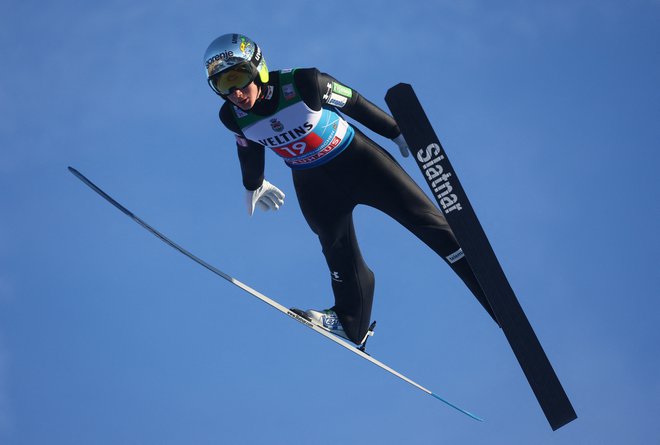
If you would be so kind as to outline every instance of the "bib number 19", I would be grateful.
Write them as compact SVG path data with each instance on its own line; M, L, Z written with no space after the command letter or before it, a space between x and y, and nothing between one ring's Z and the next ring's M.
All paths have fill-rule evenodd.
M277 149L283 152L282 154L288 157L294 157L302 155L306 151L307 145L305 142L299 141L288 146L280 147Z
M286 158L296 158L314 150L323 144L323 139L314 133L311 133L299 140L288 145L272 148L280 156Z

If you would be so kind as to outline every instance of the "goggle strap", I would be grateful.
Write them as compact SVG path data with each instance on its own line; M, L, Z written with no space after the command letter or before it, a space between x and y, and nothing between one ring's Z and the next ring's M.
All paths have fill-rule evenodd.
M259 64L263 60L263 56L261 50L261 48L255 43L254 42L255 48L255 49L251 58L250 63L254 66L255 70L256 70Z

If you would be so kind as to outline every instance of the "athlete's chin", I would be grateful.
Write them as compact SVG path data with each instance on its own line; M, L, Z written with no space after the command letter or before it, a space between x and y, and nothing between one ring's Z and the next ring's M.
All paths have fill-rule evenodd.
M234 98L230 97L229 101L239 108L244 111L250 110L254 105L255 101L250 98L247 98L243 100L238 100Z

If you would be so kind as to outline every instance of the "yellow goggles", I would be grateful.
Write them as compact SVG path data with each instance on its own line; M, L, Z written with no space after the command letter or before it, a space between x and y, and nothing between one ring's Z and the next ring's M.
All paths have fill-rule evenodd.
M225 96L230 95L235 89L242 89L249 85L258 75L257 71L251 63L247 62L235 66L228 70L221 72L209 79L209 83L212 89L221 95Z

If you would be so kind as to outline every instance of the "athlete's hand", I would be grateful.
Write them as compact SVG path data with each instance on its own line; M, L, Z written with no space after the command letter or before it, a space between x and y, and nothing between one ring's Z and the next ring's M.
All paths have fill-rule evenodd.
M252 191L246 189L246 202L248 210L248 214L252 216L257 205L258 207L265 211L271 210L278 210L284 203L285 194L279 189L266 180L264 180L261 186L257 189Z
M395 143L396 143L400 150L402 156L404 157L408 157L410 152L409 149L408 145L403 137L403 134L400 134L400 135L393 139L391 140Z

